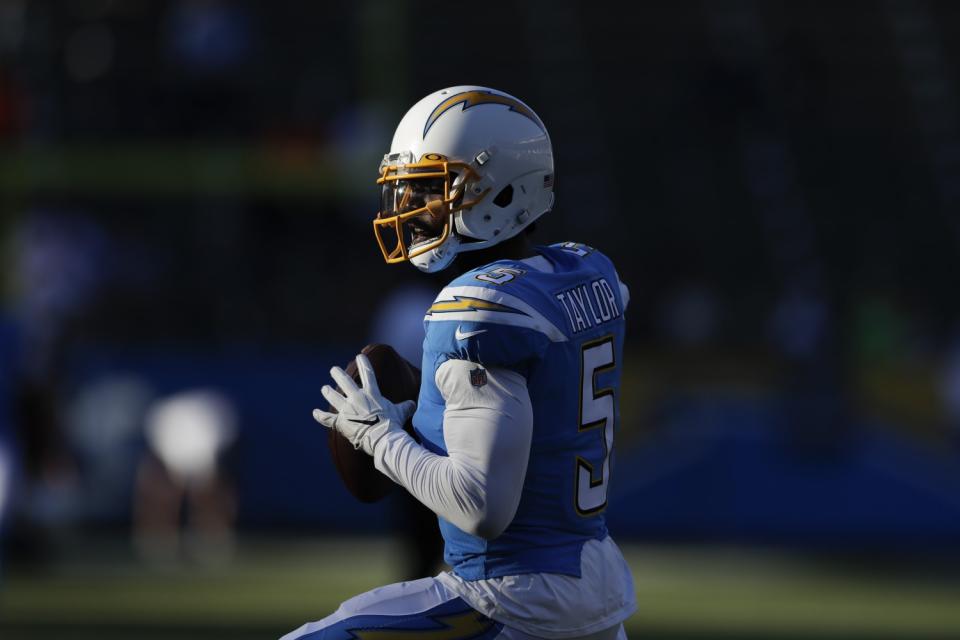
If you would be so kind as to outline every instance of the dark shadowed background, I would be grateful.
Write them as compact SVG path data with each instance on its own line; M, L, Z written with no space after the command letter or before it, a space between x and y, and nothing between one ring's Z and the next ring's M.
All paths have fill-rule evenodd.
M353 501L336 479L321 430L309 417L331 364L343 364L371 339L392 341L416 359L418 318L444 279L383 262L370 225L378 204L377 166L405 109L430 91L457 84L484 84L516 95L538 112L552 136L557 169L557 206L538 225L538 242L583 241L610 255L631 291L626 359L608 520L634 567L641 611L629 622L631 635L662 638L960 637L960 43L960 3L932 0L859 2L487 2L463 5L420 1L308 2L89 0L72 2L0 0L0 633L4 638L271 637L326 614L357 591L407 576L410 503L397 496L372 507Z

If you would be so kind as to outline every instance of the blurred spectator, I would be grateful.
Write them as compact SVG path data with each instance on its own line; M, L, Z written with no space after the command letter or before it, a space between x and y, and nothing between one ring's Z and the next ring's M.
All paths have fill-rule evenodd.
M82 504L83 517L86 522L107 522L118 513L124 513L130 503L130 496L137 465L137 455L143 446L142 427L145 415L154 395L152 388L139 375L117 372L90 381L82 385L74 395L67 409L65 422L68 439L81 471Z
M15 333L12 324L8 322L0 307L0 576L2 576L6 521L13 489L15 456L11 419L12 386L16 359L14 352Z
M785 376L780 388L783 402L782 416L787 426L787 436L796 453L817 459L833 458L846 449L851 431L851 418L846 409L846 386L844 377L843 354L839 350L833 311L817 285L802 279L785 291L772 312L769 329L775 351L782 359Z
M792 361L804 361L816 358L825 337L829 310L824 299L807 288L796 287L786 292L776 305L771 318L771 330L773 341L779 353Z
M22 456L23 475L13 507L12 553L21 561L41 561L48 552L52 536L74 524L78 515L78 488L76 467L64 435L61 414L66 352L74 329L93 302L102 278L102 258L106 239L100 228L86 217L66 212L37 210L29 213L14 230L10 273L11 309L19 328L21 344L15 387L15 436Z
M148 411L144 428L149 449L139 464L134 499L134 531L136 547L146 560L162 564L186 557L201 562L216 562L228 559L232 551L236 508L233 484L224 459L237 435L237 416L233 404L221 393L197 388L157 400ZM186 513L186 528L181 527L181 516Z
M107 248L106 235L102 228L90 218L75 211L39 208L28 212L14 230L12 236L11 294L12 309L23 330L25 364L29 377L42 378L58 370L63 353L62 346L73 325L90 307L105 276L104 267Z
M6 516L13 489L14 471L14 457L11 443L9 441L9 434L4 424L0 421L0 550L2 550L5 537L6 521ZM2 574L4 562L3 554L0 552L0 585L2 585Z

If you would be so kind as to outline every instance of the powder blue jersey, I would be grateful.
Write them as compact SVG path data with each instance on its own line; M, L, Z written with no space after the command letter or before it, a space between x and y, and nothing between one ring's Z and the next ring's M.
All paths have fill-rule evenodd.
M445 540L445 559L459 576L467 580L540 572L580 576L580 552L585 541L607 536L604 514L609 483L613 437L619 421L620 368L624 335L624 311L628 298L608 257L583 244L565 243L537 248L537 256L522 261L501 260L461 275L442 290L426 314L421 391L413 424L426 447L437 454L446 455L443 433L444 401L435 383L436 370L448 359L463 359L488 367L508 368L525 376L534 413L532 443L521 499L513 521L499 537L489 541L466 533L440 517L440 527ZM478 370L477 385L485 380Z

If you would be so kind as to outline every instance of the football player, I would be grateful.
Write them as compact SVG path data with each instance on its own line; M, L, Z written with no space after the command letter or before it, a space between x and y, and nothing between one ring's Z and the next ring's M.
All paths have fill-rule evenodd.
M343 393L328 385L321 392L338 413L315 410L315 420L338 432L374 458L375 466L437 514L451 572L376 589L345 601L334 614L287 634L283 639L424 638L625 638L622 622L637 608L629 567L606 529L605 516L618 411L627 292L609 258L591 247L572 242L536 247L530 241L531 224L553 206L554 166L550 139L542 121L530 107L507 93L477 86L457 86L434 92L415 104L402 119L378 171L383 204L372 226L387 263L410 262L425 273L457 265L459 273L426 310L420 401L392 404L380 394L369 360L358 354L359 386L337 366L330 374ZM422 445L401 428L410 415Z

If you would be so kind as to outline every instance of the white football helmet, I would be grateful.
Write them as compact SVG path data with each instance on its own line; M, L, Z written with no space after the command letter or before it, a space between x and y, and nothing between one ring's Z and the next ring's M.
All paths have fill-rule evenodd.
M490 247L515 235L553 206L554 165L550 137L538 116L516 97L480 86L456 86L432 93L415 104L400 121L389 151L382 160L377 182L382 188L381 208L373 224L377 240L387 263L409 261L422 271L433 272L447 268L458 253Z

